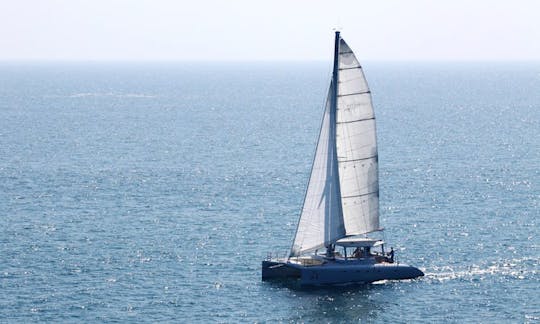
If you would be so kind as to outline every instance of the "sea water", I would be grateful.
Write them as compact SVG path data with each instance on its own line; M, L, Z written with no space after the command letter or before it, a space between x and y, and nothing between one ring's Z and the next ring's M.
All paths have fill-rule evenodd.
M420 267L427 275L417 280L329 288L305 289L261 281L260 263L269 252L286 253L291 244L309 174L331 69L327 63L1 63L0 68L0 322L110 322L448 322L540 322L540 241L539 234L540 190L540 63L385 63L367 62L364 67L371 88L377 119L379 150L381 222L386 242L395 249L398 261Z

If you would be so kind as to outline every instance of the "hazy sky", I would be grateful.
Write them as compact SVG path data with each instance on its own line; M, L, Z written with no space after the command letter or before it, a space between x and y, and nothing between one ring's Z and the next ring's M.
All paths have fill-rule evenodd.
M449 1L393 0L354 1L250 0L193 0L189 1L153 0L0 0L0 60L226 60L326 60L332 55L333 28L340 27L344 37L362 59L377 60L540 60L540 1L528 0L453 0Z

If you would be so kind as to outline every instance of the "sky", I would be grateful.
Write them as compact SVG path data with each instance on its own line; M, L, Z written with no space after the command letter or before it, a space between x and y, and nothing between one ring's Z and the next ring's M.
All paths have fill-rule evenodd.
M194 0L190 1L176 0L0 0L0 60L165 61L222 61L327 60L332 56L333 30L339 27L343 37L355 51L360 59L387 61L424 61L428 60L475 61L519 61L540 60L540 0L454 0L450 1L402 0L333 0Z

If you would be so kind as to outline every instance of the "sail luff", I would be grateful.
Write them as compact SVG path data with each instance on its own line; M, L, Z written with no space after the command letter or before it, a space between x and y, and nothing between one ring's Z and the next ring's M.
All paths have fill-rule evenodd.
M335 229L330 228L334 222L343 226L343 218L341 194L339 176L339 170L337 150L337 142L336 138L337 134L337 99L339 95L339 71L340 45L341 41L340 32L336 30L335 35L334 58L332 84L333 90L331 94L331 118L330 123L333 140L329 145L329 150L331 150L333 155L332 162L332 168L333 166L332 175L338 180L334 182L336 185L336 194L334 198L336 200L334 203L337 207L337 212L333 214L328 214L327 218L335 218L328 220L327 232L331 232ZM325 245L328 249L336 241L344 236L344 233L337 237L333 237L329 234L325 240Z

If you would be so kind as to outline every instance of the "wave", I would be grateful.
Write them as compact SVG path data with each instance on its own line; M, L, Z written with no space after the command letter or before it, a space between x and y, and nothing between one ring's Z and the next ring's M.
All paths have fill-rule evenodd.
M459 279L466 280L481 280L491 276L502 276L522 280L539 274L538 267L540 263L540 259L536 258L520 258L522 259L502 260L486 265L472 265L466 269L454 268L450 266L434 267L431 269L425 269L425 277L434 281L438 281L440 282Z
M49 95L44 97L53 98L74 98L103 97L126 98L154 98L158 96L154 95L139 93L125 93L103 92L83 92L79 93L75 93L67 95Z

